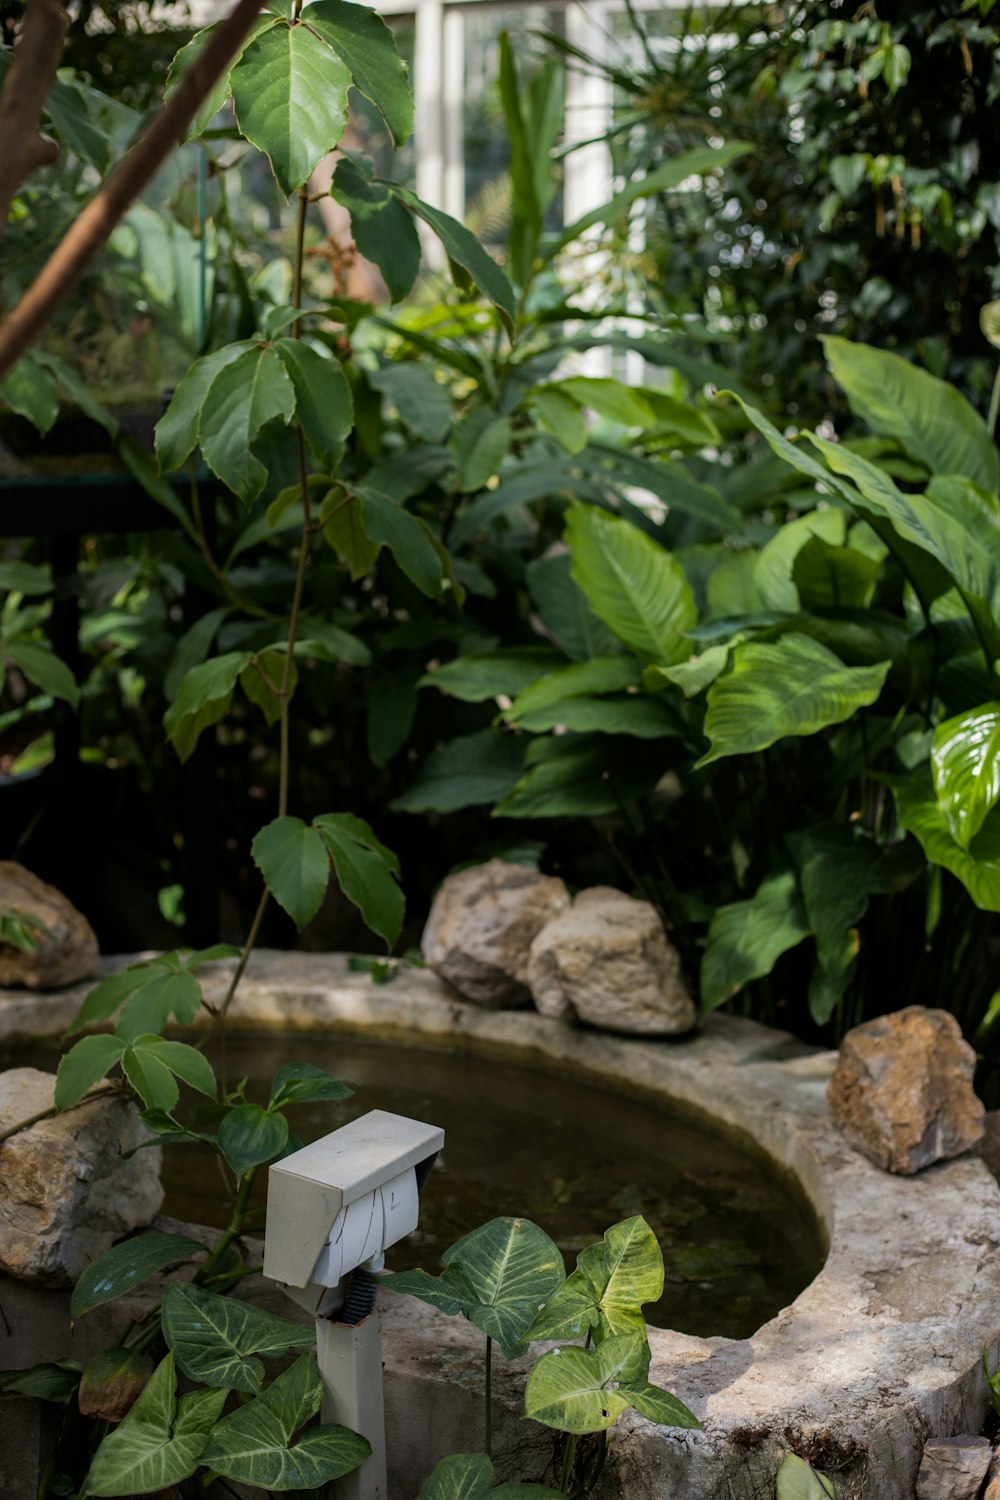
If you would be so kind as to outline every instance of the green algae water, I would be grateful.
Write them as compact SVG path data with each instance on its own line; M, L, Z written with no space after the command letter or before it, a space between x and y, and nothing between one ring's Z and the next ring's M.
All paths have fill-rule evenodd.
M613 1222L642 1213L658 1237L665 1259L665 1289L659 1302L646 1308L648 1322L701 1336L746 1337L793 1299L816 1275L825 1256L818 1227L802 1197L730 1141L665 1111L592 1084L533 1071L519 1063L328 1035L264 1036L231 1038L227 1044L228 1080L249 1079L249 1095L265 1103L271 1077L287 1061L306 1061L327 1069L356 1089L345 1103L302 1106L288 1112L293 1131L306 1143L377 1107L443 1126L446 1146L422 1195L418 1231L388 1254L389 1268L438 1270L440 1253L469 1230L497 1215L522 1215L540 1224L558 1243L571 1270L578 1250L597 1239ZM209 1150L186 1145L164 1151L165 1213L191 1221L224 1225L230 1212L217 1161ZM263 1205L266 1174L261 1172L257 1196Z

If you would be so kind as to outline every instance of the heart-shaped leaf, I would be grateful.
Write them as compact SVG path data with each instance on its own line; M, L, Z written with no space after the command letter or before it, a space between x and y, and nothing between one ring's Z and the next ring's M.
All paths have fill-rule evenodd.
M284 1151L288 1141L289 1127L284 1114L267 1111L249 1102L230 1110L221 1123L218 1134L219 1146L238 1180L253 1168L274 1159Z
M316 1331L227 1296L223 1297L194 1285L174 1284L168 1288L163 1301L163 1335L184 1374L207 1385L224 1390L233 1389L256 1395L260 1388L265 1370L259 1357L272 1358L313 1345Z
M525 1391L525 1415L557 1430L578 1434L605 1431L633 1403L629 1392L612 1388L626 1367L635 1360L638 1335L625 1334L608 1338L592 1351L573 1346L563 1346L541 1356L530 1373Z
M78 1399L79 1409L83 1415L107 1422L120 1422L132 1407L153 1373L153 1365L149 1357L139 1350L119 1347L100 1351L87 1365L80 1380Z

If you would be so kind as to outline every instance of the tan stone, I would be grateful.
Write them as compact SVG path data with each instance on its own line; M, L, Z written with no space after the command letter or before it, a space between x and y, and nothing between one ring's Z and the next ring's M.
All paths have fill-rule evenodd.
M916 1500L975 1500L988 1470L992 1452L989 1440L985 1436L959 1435L954 1437L929 1441L924 1448L916 1484Z
M125 1155L150 1137L131 1102L111 1098L97 1100L30 1126L0 1143L0 1273L46 1285L61 1286L75 1282L87 1264L132 1230L149 1224L162 1202L159 1147ZM42 1112L53 1104L55 1076L29 1067L0 1072L0 1132Z
M95 976L99 966L99 951L96 936L86 919L62 893L14 861L0 861L0 911L12 909L38 919L49 932L39 932L36 952L23 952L7 943L0 943L0 986L22 985L34 989L59 988Z
M841 1044L839 1062L826 1092L831 1113L847 1140L878 1166L907 1176L938 1160L951 1158L973 1148L983 1137L985 1110L971 1087L976 1055L963 1039L956 1019L944 1011L915 1006L866 1022L848 1033Z
M649 1035L665 1035L686 1032L694 1026L698 1015L682 979L679 954L668 942L655 907L610 888L596 887L580 892L570 910L550 921L532 942L528 979L536 1006L546 1016L569 1017L612 1030Z
M447 877L436 895L422 939L422 953L429 966L454 986L464 998L491 1009L515 1008L531 1002L527 979L528 952L533 939L545 924L569 905L568 891L561 879L541 875L530 867L496 859Z

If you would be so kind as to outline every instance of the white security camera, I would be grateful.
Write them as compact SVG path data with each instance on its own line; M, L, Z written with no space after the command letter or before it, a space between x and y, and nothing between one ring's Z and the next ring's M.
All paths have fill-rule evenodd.
M419 1192L445 1139L441 1128L376 1109L272 1165L269 1170L266 1231L263 1272L301 1306L321 1318L340 1307L345 1299L344 1281L352 1271L380 1271L386 1249L417 1228Z

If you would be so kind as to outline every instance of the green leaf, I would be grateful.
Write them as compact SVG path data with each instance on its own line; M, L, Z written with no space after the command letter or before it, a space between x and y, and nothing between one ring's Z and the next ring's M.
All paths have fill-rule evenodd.
M569 454L579 454L586 448L588 441L588 428L579 403L565 392L554 386L542 386L532 391L528 398L542 429L555 437Z
M399 567L424 594L431 598L439 598L444 591L445 578L441 557L426 523L386 496L363 487L359 492L361 501L364 531L372 542L388 547Z
M20 560L12 559L0 563L0 589L27 595L39 595L51 593L53 588L53 581L51 572L47 567L37 566Z
M905 781L893 778L889 783L893 790L898 818L901 825L916 836L931 863L942 866L958 878L966 888L976 906L986 911L1000 911L1000 809L994 808L985 818L977 834L970 839L968 847L963 847L952 834L946 815L936 800L932 787L922 780Z
M265 1369L259 1357L277 1358L294 1349L309 1348L315 1341L315 1330L237 1300L212 1293L192 1284L175 1283L168 1287L163 1300L163 1335L183 1372L192 1379L225 1391L232 1389L255 1395L261 1386Z
M478 290L494 305L508 330L514 329L515 305L513 290L505 274L467 228L449 215L425 202L406 189L394 184L392 191L408 208L426 223L441 241L454 271L456 266L469 277Z
M878 560L849 547L832 546L818 536L813 536L795 557L792 576L802 610L864 608L870 603L881 564Z
M172 1353L163 1359L125 1419L105 1437L96 1453L80 1494L82 1500L90 1496L126 1496L157 1491L180 1483L195 1471L206 1443L225 1403L226 1391L199 1391L176 1400L176 1377Z
M368 825L351 813L323 815L314 819L314 824L333 863L335 875L344 894L358 907L367 926L383 938L389 948L395 943L402 925L405 901L397 882L399 871L398 860L375 837Z
M161 1032L172 1014L181 1025L190 1024L201 1005L202 995L200 984L192 973L167 971L152 964L142 976L140 982L123 1004L116 1027L117 1035L130 1044L143 1034Z
M247 698L261 710L268 725L272 726L279 721L281 713L281 696L280 689L283 682L287 657L285 650L273 649L254 654L249 664L240 674L240 685ZM298 681L298 670L293 656L288 682L288 698L293 697Z
M513 722L518 722L540 710L573 698L617 692L637 685L641 679L641 667L633 658L622 656L606 656L560 668L537 679L520 692L504 716Z
M617 486L637 487L650 491L672 511L690 515L707 527L726 532L738 531L743 523L740 512L725 500L717 487L694 479L683 462L662 457L647 459L593 438L588 452L598 463L602 472ZM697 412L697 424L689 406L678 403L683 414L682 429L690 441L703 445L708 434L702 414ZM663 425L662 398L657 400L657 428L661 429Z
M210 1470L232 1479L268 1489L280 1490L317 1488L357 1468L372 1451L366 1438L340 1426L328 1423L310 1430L293 1446L294 1434L319 1411L324 1391L314 1355L304 1354L250 1403L236 1410L216 1427L201 1458Z
M530 733L540 733L557 728L584 733L631 736L638 739L658 739L666 737L683 737L686 731L682 722L662 703L643 696L594 698L575 696L522 715L514 721L518 727Z
M52 652L50 648L37 643L17 640L4 643L3 651L8 661L14 664L26 678L47 694L67 701L75 709L79 704L79 688L66 664Z
M994 495L1000 486L1000 466L996 447L983 419L954 387L892 353L829 335L820 337L831 372L846 393L852 410L880 435L896 439L905 452L923 461L934 475L963 475Z
M819 537L832 546L841 546L845 539L846 519L843 511L833 508L810 512L784 524L765 546L757 558L753 571L757 607L769 610L794 613L800 609L800 599L794 579L794 570L797 557L814 537Z
M539 1500L563 1493L542 1485L522 1483L509 1483L493 1488L494 1468L486 1454L452 1454L440 1461L420 1489L417 1500Z
M180 1078L198 1091L214 1098L218 1089L212 1066L202 1054L187 1044L166 1040L157 1034L144 1034L137 1037L122 1059L123 1070L149 1110L160 1108L170 1112L177 1100L178 1090L172 1080L173 1076ZM163 1020L167 1019L166 1005L174 1012L177 1008L178 981L188 976L170 976L174 983L160 991L160 1003L164 1005ZM164 1073L170 1076L170 1082L164 1077Z
M809 935L809 927L798 890L795 874L789 870L770 876L762 881L752 899L720 907L713 914L701 967L700 983L702 1007L705 1012L714 1009L735 995L748 983L769 973L780 956L796 946Z
M396 146L402 145L410 135L413 127L413 102L405 63L398 54L393 33L387 24L366 5L350 3L345 0L318 0L306 7L302 14L302 21L320 36L347 66L358 91L374 105L382 116Z
M273 1110L301 1103L340 1101L353 1096L353 1090L325 1070L309 1063L289 1063L280 1068L272 1080L269 1108Z
M408 293L418 273L420 264L420 241L411 216L384 184L372 182L355 159L344 157L338 162L333 176L331 194L350 213L352 234L359 253L378 267L384 279L392 301L396 302Z
M66 1110L76 1103L120 1061L125 1049L125 1043L118 1037L99 1035L85 1037L60 1059L54 1093L54 1104L57 1111Z
M621 649L618 639L591 609L582 590L571 576L572 558L565 553L533 561L527 567L527 580L530 593L545 627L572 660L581 661L609 655Z
M332 471L341 461L344 443L353 425L353 403L349 387L338 360L322 355L301 340L282 338L275 342L274 349L290 377L295 390L295 415L319 460Z
M969 850L970 841L980 830L988 814L1000 799L1000 703L987 703L938 724L934 731L931 760L934 785L938 803L946 818L951 835L963 849Z
M460 656L418 678L417 687L433 687L446 694L466 702L487 702L502 694L514 698L531 683L551 672L560 662L559 655L545 647L512 647L493 652L476 653Z
M830 1480L812 1469L809 1464L796 1455L789 1453L783 1459L777 1474L777 1500L833 1500L836 1492Z
M352 581L356 581L370 572L379 554L380 546L368 537L362 525L361 502L357 495L346 496L340 489L333 489L325 496L321 505L319 521L323 528L323 535L328 544L348 567Z
M686 1405L675 1396L649 1383L641 1387L628 1389L632 1407L643 1417L660 1425L689 1429L700 1429L702 1425Z
M199 1252L204 1253L206 1246L186 1236L153 1231L125 1241L114 1246L91 1263L82 1274L73 1291L70 1307L70 1318L74 1321L98 1305L111 1301L128 1292L159 1270Z
M45 102L45 110L58 134L74 153L92 163L103 175L111 164L113 147L111 135L98 124L94 117L98 111L90 107L100 96L68 75L68 70L60 70L61 74L53 80Z
M207 393L220 371L254 348L247 340L214 351L195 362L180 381L166 410L155 427L155 443L158 460L163 474L181 468L197 444L199 417Z
M182 761L190 756L203 730L220 721L228 711L237 679L252 658L249 652L231 652L195 666L185 674L176 698L165 713L163 722L169 738Z
M459 1269L446 1268L442 1274L436 1277L421 1269L392 1273L384 1273L379 1280L396 1292L416 1297L449 1316L457 1316L475 1300Z
M260 494L267 477L266 470L251 451L251 446L265 424L276 419L288 423L296 409L295 389L283 363L274 350L262 345L254 345L218 371L205 393L199 416L198 431L204 460L221 481L247 504Z
M42 1400L60 1403L66 1401L75 1394L81 1379L81 1366L75 1361L61 1360L53 1363L42 1363L25 1370L11 1370L0 1372L0 1392L19 1394Z
M735 647L729 669L710 687L704 731L712 747L696 764L700 768L722 757L762 750L789 735L810 735L827 726L849 719L859 708L871 705L879 696L891 663L887 661L867 667L846 668L838 657L817 642L796 633L786 635L774 643L748 641Z
M267 155L279 186L287 196L307 182L319 161L340 143L347 121L347 92L352 79L347 68L326 43L307 24L295 23L266 29L248 45L230 75L233 102L241 134Z
M663 685L664 680L680 686L687 698L695 696L715 681L727 666L732 649L744 638L738 633L733 639L722 644L710 647L699 655L693 656L687 661L668 666L648 666L643 673L643 681L648 690L655 691Z
M50 431L59 414L58 392L52 377L28 355L24 355L0 384L0 399L11 410L29 420L43 436Z
M301 928L311 921L320 908L329 880L329 858L318 832L295 817L284 816L273 821L258 832L251 845L252 856L273 896Z
M590 226L600 223L612 223L621 218L635 201L678 186L688 178L726 167L753 148L746 142L731 141L718 148L701 147L678 154L642 177L635 176L628 185L605 204L588 212L565 228L549 252L549 258L578 238Z
M218 1131L219 1148L239 1181L250 1170L279 1156L285 1149L289 1135L289 1125L284 1115L267 1111L250 1102L233 1108L223 1118Z
M626 1365L634 1359L638 1335L626 1334L608 1338L592 1352L573 1346L561 1347L543 1354L530 1373L525 1391L525 1415L557 1430L579 1434L603 1431L612 1426L620 1414L632 1405L631 1394L626 1390L611 1388Z
M481 489L497 473L510 448L512 437L511 421L508 417L494 414L487 408L480 407L471 409L457 424L451 440L451 446L456 458L460 489L469 491Z
M453 420L452 402L447 388L436 379L431 367L411 361L387 366L368 375L369 383L384 395L397 408L400 418L416 435L433 444L441 442L451 428Z
M112 974L102 981L91 990L74 1020L67 1030L67 1036L72 1036L90 1023L107 1019L129 995L147 981L152 965L140 964Z
M122 1069L130 1083L142 1100L146 1109L162 1110L169 1114L174 1109L179 1097L179 1089L173 1074L145 1043L149 1038L144 1036L136 1039L135 1043L126 1050L121 1059Z
M655 1235L640 1215L611 1226L600 1242L586 1247L578 1256L576 1269L548 1300L525 1333L524 1340L579 1337L590 1328L597 1329L597 1343L614 1335L637 1335L639 1342L636 1355L621 1378L644 1380L649 1361L643 1305L657 1301L663 1292L664 1273L663 1260Z
M568 735L535 743L544 751L543 757L531 762L526 772L494 809L494 816L518 818L596 816L620 811L622 803L649 792L662 775L662 753L654 749L649 756L640 755L641 743L610 741L613 751L602 735ZM624 752L619 746L628 745Z
M495 803L513 788L523 772L523 743L515 736L488 729L455 739L435 750L423 763L412 785L390 804L392 810L413 813L431 811L448 812L467 807Z
M267 12L258 18L240 45L239 50L210 92L185 132L185 139L191 139L202 134L226 103L230 95L230 72L257 33L280 23L274 14ZM218 28L217 23L199 32L175 54L168 73L166 94L168 99L175 90L181 78L198 56L211 36Z
M689 652L683 633L695 623L697 609L682 566L664 549L630 523L589 505L573 504L568 511L566 538L572 557L572 578L579 584L596 615L643 660L665 662L681 661Z
M483 1224L449 1248L441 1258L447 1269L438 1282L445 1300L457 1303L466 1317L490 1337L496 1340L509 1360L517 1356L523 1333L536 1315L539 1307L564 1277L561 1253L546 1233L526 1219L500 1217ZM387 1284L422 1295L413 1285L400 1285L400 1277L386 1277Z

